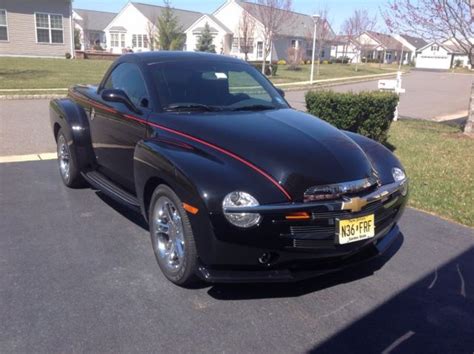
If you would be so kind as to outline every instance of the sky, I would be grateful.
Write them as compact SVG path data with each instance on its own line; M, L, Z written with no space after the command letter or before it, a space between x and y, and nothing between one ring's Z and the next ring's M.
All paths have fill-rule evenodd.
M328 8L328 17L336 33L340 32L341 26L345 19L351 15L354 10L359 9L366 9L373 15L377 15L379 19L379 24L381 23L379 9L385 6L387 0L293 0L293 9L298 12L310 14L316 13L319 9ZM227 0L172 0L172 7L207 13L212 13ZM127 0L74 0L73 6L76 8L117 12L127 3ZM135 0L133 1L159 5L163 4L163 0Z

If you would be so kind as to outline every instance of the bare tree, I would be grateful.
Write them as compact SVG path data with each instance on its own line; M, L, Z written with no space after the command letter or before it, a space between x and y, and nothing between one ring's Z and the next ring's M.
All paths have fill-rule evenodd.
M254 43L254 34L256 26L256 22L254 18L250 14L248 10L248 4L244 4L244 11L242 11L241 17L239 23L239 27L238 31L239 35L239 39L238 37L240 51L244 53L246 62L248 59L248 53L253 49Z
M316 77L318 77L320 73L321 54L324 48L326 48L333 40L335 36L330 24L329 15L329 10L327 6L324 6L316 12L320 16L317 20L316 42L315 59L317 64L316 69ZM307 31L306 38L307 43L312 43L314 35L314 29Z
M388 0L387 6L386 10L382 12L385 22L391 31L414 33L426 39L436 41L442 41L448 39L453 39L458 47L468 56L470 65L473 66L474 44L474 28L471 15L471 8L468 0L419 0L415 2L411 0Z
M284 28L291 24L292 20L292 0L256 0L256 12L257 17L263 26L263 35L264 39L263 48L263 54L262 73L265 73L266 69L266 61L272 47L273 40L278 37L282 30Z
M157 46L157 40L156 42L157 32L157 26L158 20L156 17L154 22L149 21L147 24L146 28L146 32L148 40L148 43L150 51L154 51Z
M343 23L343 31L347 34L347 39L354 47L356 51L355 62L356 60L355 71L358 71L358 63L360 59L361 53L366 50L367 43L359 37L365 32L369 31L374 29L376 22L376 18L370 16L367 10L355 10L353 14Z

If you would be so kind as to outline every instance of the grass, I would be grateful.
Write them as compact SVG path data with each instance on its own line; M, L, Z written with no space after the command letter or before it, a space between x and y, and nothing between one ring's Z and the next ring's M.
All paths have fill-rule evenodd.
M20 94L16 92L6 92L1 89L29 89L29 93L50 93L48 92L39 92L34 89L61 88L67 88L76 84L98 84L112 62L105 60L75 60L32 58L14 58L2 57L0 61L0 94ZM357 73L352 65L332 64L322 64L320 68L320 75L316 79L323 79L385 73L398 70L396 66L390 65L383 65L380 69L378 64L360 64ZM288 70L288 66L280 65L276 77L271 78L274 83L279 83L303 81L309 81L310 65L302 65L300 71L294 71Z
M315 67L314 80L323 79L328 79L344 77L349 77L376 74L383 74L393 72L398 70L398 66L394 65L382 65L379 68L379 64L358 64L358 71L355 71L355 66L348 64L320 64L320 72L319 76L316 76L316 69ZM310 78L311 65L301 65L299 71L288 70L288 65L280 65L275 77L271 78L272 82L277 83L308 81Z
M2 94L2 89L32 89L55 88L67 88L76 84L98 84L112 62L105 60L76 60L32 58L13 58L5 57L0 59L0 94ZM8 94L16 94L9 91Z
M398 121L391 125L389 143L396 148L395 153L402 162L410 179L410 205L436 214L469 226L474 226L474 167L474 138L470 138L462 134L459 128L436 123L421 121Z

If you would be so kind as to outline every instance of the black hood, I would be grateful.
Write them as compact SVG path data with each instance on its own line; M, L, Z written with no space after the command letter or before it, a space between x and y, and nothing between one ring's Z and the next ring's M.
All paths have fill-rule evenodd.
M301 200L304 193L309 187L357 180L370 177L372 172L372 166L362 149L344 133L327 123L308 114L290 109L282 109L256 112L233 112L174 114L161 114L157 121L168 127L196 137L225 149L249 161L269 174L282 184L294 200Z

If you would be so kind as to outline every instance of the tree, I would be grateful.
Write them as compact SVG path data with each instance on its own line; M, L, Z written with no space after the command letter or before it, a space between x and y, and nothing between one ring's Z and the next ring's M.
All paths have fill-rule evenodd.
M254 35L256 24L255 20L250 14L248 10L248 5L244 3L244 11L242 11L241 17L239 23L239 28L238 30L239 34L239 38L238 38L240 51L244 53L246 62L248 59L248 53L253 49L254 43Z
M316 71L316 77L318 77L320 72L320 66L322 49L326 47L334 38L334 34L328 19L329 15L329 11L327 7L323 7L318 11L319 17L316 24L317 28L316 35L316 41L315 60L317 64ZM314 32L314 28L313 28L307 32L306 36L306 40L308 44L313 43Z
M376 18L370 16L367 10L355 10L353 14L343 23L343 31L346 33L348 42L353 44L356 52L355 60L356 62L355 71L358 71L358 63L360 59L361 54L365 49L367 44L363 41L360 37L364 32L369 31L374 29L376 22Z
M472 23L471 10L469 0L419 0L415 2L411 0L388 0L387 7L382 14L387 25L391 31L396 31L400 33L412 33L429 40L436 41L443 41L447 39L452 39L459 48L468 56L471 67L474 63L473 61L474 49L474 27Z
M256 0L256 14L263 27L263 54L262 73L266 73L266 61L269 53L270 53L273 41L280 34L282 29L288 26L292 22L293 18L291 11L292 9L292 0Z
M209 24L206 22L203 30L200 37L199 36L198 42L196 47L196 51L205 52L216 53L215 49L215 45L213 43L213 37L210 28Z
M171 7L171 0L164 0L165 7L162 13L158 18L157 24L158 32L158 36L155 36L155 39L159 46L160 50L177 50L182 49L185 41L185 36L181 27L179 26L177 17Z
M148 22L146 28L146 32L148 40L148 43L150 51L154 51L157 46L158 42L157 41L157 29L158 19L157 19L153 22Z
M81 48L81 31L77 28L75 28L74 31L74 46L76 50L80 50Z

